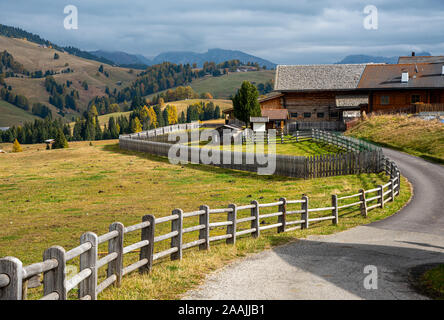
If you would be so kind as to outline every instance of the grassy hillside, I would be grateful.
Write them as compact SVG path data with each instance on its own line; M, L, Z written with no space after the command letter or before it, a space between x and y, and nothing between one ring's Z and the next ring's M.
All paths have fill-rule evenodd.
M41 71L52 70L58 73L68 67L74 70L74 72L54 75L55 80L59 83L64 83L68 80L73 82L72 87L79 91L80 97L80 107L86 108L89 101L96 96L104 96L106 85L112 90L115 88L119 89L130 84L136 77L136 73L129 74L129 69L109 66L104 64L105 71L109 73L109 79L103 74L98 72L98 68L102 63L95 61L85 59L66 53L62 53L53 49L48 48L44 48L34 43L21 39L9 38L0 36L0 51L6 50L20 63L29 71L43 70ZM49 96L44 87L44 79L16 78L7 78L6 83L11 86L16 93L24 95L30 100L30 104L37 102L45 103L51 107L54 116L57 112L57 108L51 106L48 101ZM80 83L86 80L89 86L88 90L84 90ZM66 116L68 119L77 114L71 110L72 113ZM60 58L55 60L53 54L57 52ZM122 87L115 84L119 81L122 81Z
M6 127L16 125L21 125L25 122L29 121L33 121L35 119L39 119L39 118L13 105L3 100L0 100L0 127Z
M444 124L437 121L426 121L412 116L390 115L380 115L378 116L372 116L367 120L360 123L355 127L349 130L346 134L352 136L365 139L421 157L439 162L444 163Z
M186 111L187 107L190 105L197 103L204 102L204 103L213 102L215 106L218 105L221 109L221 111L231 108L232 108L232 101L230 100L218 99L191 99L187 100L183 100L171 102L168 102L164 105L173 105L177 107L178 114L179 116L182 111Z
M215 98L222 99L228 99L230 96L235 94L240 87L243 81L249 81L256 84L264 83L271 79L274 79L275 75L275 70L264 70L266 71L246 72L239 72L231 73L218 77L208 77L194 80L191 84L191 86L195 91L199 93L210 92Z
M231 100L215 99L191 99L187 100L184 100L169 102L164 105L173 105L177 107L178 113L178 117L182 111L186 112L187 107L192 104L202 102L208 103L210 101L214 103L214 105L219 105L221 111L232 107L232 103ZM108 124L109 118L112 117L116 118L122 116L122 115L128 118L131 112L132 111L122 112L112 113L104 115L99 116L99 121L101 125ZM75 122L71 123L71 127L73 127L74 123Z
M90 231L100 234L106 233L111 222L119 221L128 226L140 222L143 215L152 213L157 217L169 215L173 209L179 207L186 211L196 210L201 204L207 204L212 208L223 207L230 203L247 204L256 199L262 202L272 202L283 196L289 199L300 199L303 193L310 195L310 203L314 206L329 206L331 202L331 193L350 194L361 188L370 188L386 180L386 176L371 174L303 180L284 177L265 176L213 167L196 165L172 165L165 159L134 152L120 151L115 141L95 141L91 147L88 142L70 143L70 149L45 150L45 145L23 145L24 152L15 154L0 154L0 224L8 227L0 229L0 256L16 256L26 264L41 261L43 250L56 244L68 249L78 246L80 234ZM236 246L228 246L223 242L213 243L209 252L187 250L182 261L168 261L164 259L155 265L150 275L141 276L137 273L124 278L121 289L109 289L100 297L104 299L172 299L201 282L208 273L237 258L311 234L328 234L383 218L399 209L410 196L408 185L404 180L401 196L393 203L387 203L386 210L376 209L366 219L361 217L358 209L340 212L340 225L335 226L329 221L311 224L310 229L282 234L277 234L275 229L264 231L258 240L247 236L238 238ZM126 245L140 240L140 234L136 232L125 235ZM156 236L170 231L170 224L156 225ZM125 256L125 264L132 262L139 256L137 252ZM210 217L214 222L226 219L226 214L215 214ZM165 249L170 244L166 241L156 245L156 251ZM196 233L187 233L184 242L197 239ZM0 144L0 149L11 151L11 144ZM276 208L265 208L260 213L270 213ZM226 230L213 229L211 234L220 234ZM99 252L106 252L104 244L99 247ZM104 276L104 267L99 274L101 281ZM197 221L187 219L186 226ZM269 218L266 223L275 222L275 218ZM78 260L69 262L76 265Z

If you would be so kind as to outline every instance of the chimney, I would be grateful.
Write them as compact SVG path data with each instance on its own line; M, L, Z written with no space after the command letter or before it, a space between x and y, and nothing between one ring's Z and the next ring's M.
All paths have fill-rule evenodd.
M413 50L412 55L413 58L415 56L415 52Z
M408 83L409 79L409 75L408 71L403 71L402 74L401 82L404 83Z

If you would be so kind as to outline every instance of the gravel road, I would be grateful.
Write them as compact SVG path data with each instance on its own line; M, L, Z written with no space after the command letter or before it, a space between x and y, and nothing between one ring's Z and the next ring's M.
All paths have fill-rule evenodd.
M204 284L184 295L183 299L243 299L247 300L268 299L427 299L413 291L408 282L409 269L419 265L439 262L444 264L444 167L400 152L384 149L384 153L398 164L402 174L412 183L414 190L412 201L398 213L384 220L328 236L313 236L257 254L236 262L208 276ZM377 289L365 289L364 281L368 274L364 273L364 268L370 265L377 267Z

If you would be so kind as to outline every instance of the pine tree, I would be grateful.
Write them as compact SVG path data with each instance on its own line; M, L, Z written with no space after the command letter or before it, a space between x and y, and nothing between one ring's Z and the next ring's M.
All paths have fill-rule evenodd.
M250 117L254 117L261 116L261 110L260 105L258 101L258 96L259 94L256 87L248 81L244 81L241 87L236 94L232 99L234 110L234 116L238 119L246 123L248 128L250 121Z
M23 151L20 144L17 139L15 139L13 145L12 152L16 153L21 152Z
M117 139L119 136L119 131L118 124L115 123L114 117L110 117L109 122L108 120L108 125L109 137L112 139Z
M63 133L62 129L59 129L57 132L55 140L52 146L52 149L57 149L68 148L68 143L64 134Z

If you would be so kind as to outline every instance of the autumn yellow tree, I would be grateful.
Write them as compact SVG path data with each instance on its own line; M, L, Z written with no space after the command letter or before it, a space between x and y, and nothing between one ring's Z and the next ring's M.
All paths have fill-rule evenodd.
M138 117L136 117L132 119L130 123L131 132L133 133L137 133L142 131L142 125Z
M172 105L169 105L166 107L167 111L168 119L168 123L171 125L177 124L178 120L178 117L177 110L176 106Z
M149 123L150 128L157 128L158 125L156 112L155 111L153 107L151 107L148 109L148 113Z
M16 138L13 144L12 152L16 153L17 152L22 152L22 149L20 144Z

